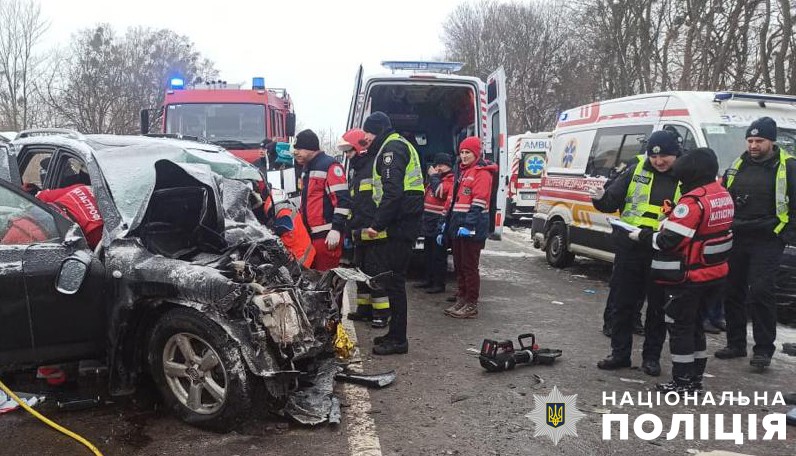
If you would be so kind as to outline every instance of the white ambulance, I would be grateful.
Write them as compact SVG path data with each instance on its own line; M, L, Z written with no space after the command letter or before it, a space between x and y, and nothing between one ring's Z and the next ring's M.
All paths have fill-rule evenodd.
M777 143L793 155L796 147L796 96L726 92L669 92L640 95L593 103L565 111L560 116L555 130L545 174L538 194L537 211L534 216L532 226L534 245L545 250L548 262L555 267L566 267L578 255L609 261L613 261L613 248L610 238L609 218L617 218L619 214L602 214L593 207L587 190L593 187L602 187L608 178L617 174L626 163L642 152L645 139L655 130L668 129L678 132L685 149L710 146L718 155L721 174L745 149L745 133L752 120L765 116L775 119L779 127Z
M532 215L535 209L538 190L546 162L546 156L551 146L552 132L541 132L535 133L527 132L523 134L510 136L508 140L509 159L511 166L506 215L506 220L517 221L522 217Z
M505 72L500 67L483 81L479 78L452 74L461 69L462 64L453 62L387 61L381 64L392 73L363 77L362 65L357 72L346 129L363 126L364 120L373 112L381 111L389 116L395 130L414 144L419 154L424 172L427 170L436 153L450 154L455 162L459 143L468 136L477 136L481 138L484 158L499 165L499 178L493 183L492 212L492 238L501 239L510 168L507 155Z

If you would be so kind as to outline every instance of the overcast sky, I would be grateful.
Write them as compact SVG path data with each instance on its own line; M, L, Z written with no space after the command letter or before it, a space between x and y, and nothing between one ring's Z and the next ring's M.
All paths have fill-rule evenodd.
M364 64L366 73L379 72L381 60L432 60L444 54L440 38L444 21L460 0L403 0L391 2L376 0L284 0L231 0L210 2L177 0L40 0L43 15L51 23L43 46L48 47L67 43L75 31L102 22L110 23L121 34L129 25L167 28L188 36L202 54L214 62L223 80L250 84L252 76L263 76L268 87L286 88L292 97L300 125L321 130L330 128L339 134L344 129L355 74L359 64Z

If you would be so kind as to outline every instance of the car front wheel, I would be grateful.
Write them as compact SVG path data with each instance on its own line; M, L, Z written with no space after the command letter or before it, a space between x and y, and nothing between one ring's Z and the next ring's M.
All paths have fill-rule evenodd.
M551 266L558 268L565 268L573 263L575 255L568 250L567 229L565 224L560 221L556 221L551 226L548 232L548 236L546 248L546 259Z
M187 423L208 429L223 432L229 431L245 418L251 406L253 391L251 376L236 343L215 323L192 309L178 308L167 312L158 320L153 329L149 347L149 363L152 376L162 395L167 406L180 418Z

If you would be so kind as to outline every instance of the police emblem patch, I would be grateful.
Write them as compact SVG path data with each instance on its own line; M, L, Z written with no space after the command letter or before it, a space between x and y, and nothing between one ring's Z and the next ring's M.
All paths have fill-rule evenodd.
M564 396L555 385L549 395L534 395L534 401L535 409L525 416L532 420L536 425L535 437L545 435L549 437L555 445L566 435L577 437L576 423L586 415L577 408L577 395Z
M392 163L393 159L393 152L388 152L384 154L383 158L383 162L385 165L389 165Z
M679 204L674 208L673 212L673 216L678 218L682 218L686 217L689 213L689 209L687 205Z

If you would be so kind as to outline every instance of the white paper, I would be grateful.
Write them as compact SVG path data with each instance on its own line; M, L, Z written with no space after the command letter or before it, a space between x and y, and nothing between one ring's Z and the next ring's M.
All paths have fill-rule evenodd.
M635 231L639 229L638 227L629 224L618 219L609 219L609 223L612 225L622 229L629 232Z

